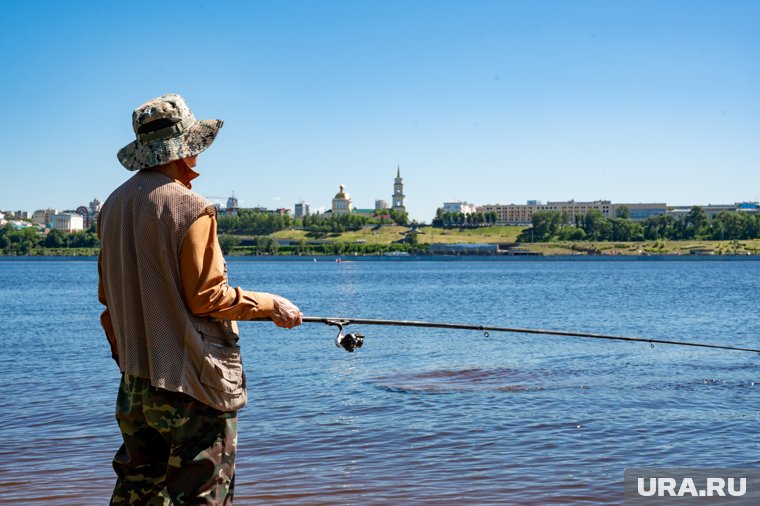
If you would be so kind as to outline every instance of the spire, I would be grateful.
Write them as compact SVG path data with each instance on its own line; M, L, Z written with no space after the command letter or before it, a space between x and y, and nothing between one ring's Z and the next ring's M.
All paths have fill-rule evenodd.
M403 181L400 175L400 163L397 166L397 175L394 181L393 188L392 203L393 201L392 209L396 211L406 212L404 205Z

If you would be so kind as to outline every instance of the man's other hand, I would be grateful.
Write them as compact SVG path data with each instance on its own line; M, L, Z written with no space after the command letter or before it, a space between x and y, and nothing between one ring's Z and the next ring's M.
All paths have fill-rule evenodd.
M301 324L302 322L302 314L298 307L289 300L283 297L276 295L272 295L274 303L273 308L273 312L271 318L274 323L279 327L286 328L292 328Z

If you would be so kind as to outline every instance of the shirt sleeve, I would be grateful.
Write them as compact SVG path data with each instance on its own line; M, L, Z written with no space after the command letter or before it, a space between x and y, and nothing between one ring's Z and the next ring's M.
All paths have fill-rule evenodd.
M179 260L185 302L192 313L197 316L206 316L231 320L250 320L272 316L274 301L269 293L247 291L238 287L233 288L228 285L225 262L217 236L217 222L214 214L203 214L191 226L182 243Z

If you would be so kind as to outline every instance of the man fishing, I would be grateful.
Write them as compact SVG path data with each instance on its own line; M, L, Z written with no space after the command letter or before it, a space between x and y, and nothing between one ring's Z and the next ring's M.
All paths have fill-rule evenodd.
M100 319L122 376L117 398L116 417L124 440L112 462L118 478L110 502L115 505L193 504L232 505L237 434L237 412L247 402L246 383L239 347L236 321L269 318L279 327L291 328L300 324L303 316L294 304L281 296L228 287L227 270L217 238L216 209L208 200L191 191L198 155L211 145L223 123L219 120L196 120L182 97L173 93L148 101L133 111L132 121L136 139L118 152L118 159L126 169L138 172L113 192L103 205L97 224L102 245L99 260L99 299L106 307Z

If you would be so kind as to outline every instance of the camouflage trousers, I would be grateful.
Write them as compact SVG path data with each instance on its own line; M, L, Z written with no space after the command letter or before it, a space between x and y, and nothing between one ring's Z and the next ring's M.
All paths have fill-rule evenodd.
M201 403L190 396L153 387L150 380L123 374L117 399L116 416L124 441L112 461L117 480L111 501L111 505L160 506L173 505L232 505L237 437L237 412L220 412Z

